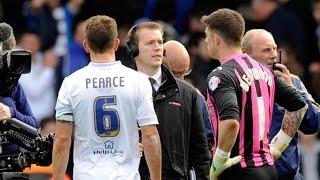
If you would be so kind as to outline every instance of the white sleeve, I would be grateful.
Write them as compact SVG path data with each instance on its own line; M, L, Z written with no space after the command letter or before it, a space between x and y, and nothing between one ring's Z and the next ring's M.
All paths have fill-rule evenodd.
M67 88L67 78L65 78L63 82L59 91L57 100L55 109L56 111L56 117L58 121L59 117L64 117L64 115L70 115L74 114L72 112L71 104L68 91ZM60 120L67 121L73 122L73 117L72 119L68 118L65 118Z
M144 77L139 81L139 93L137 97L138 97L138 103L136 113L137 123L138 121L139 126L153 125L158 124L157 116L156 116L153 104L152 90L151 85L146 77Z

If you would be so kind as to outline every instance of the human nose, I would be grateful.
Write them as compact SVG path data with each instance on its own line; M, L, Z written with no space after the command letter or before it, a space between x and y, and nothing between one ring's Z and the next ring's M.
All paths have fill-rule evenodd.
M163 48L163 44L157 42L156 44L155 42L155 49L157 50Z
M273 63L276 63L277 61L278 54L277 50L272 50L271 57L272 60L273 58Z

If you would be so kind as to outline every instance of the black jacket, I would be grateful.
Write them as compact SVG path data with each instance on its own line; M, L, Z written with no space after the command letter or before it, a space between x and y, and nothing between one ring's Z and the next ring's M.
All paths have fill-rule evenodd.
M173 179L177 180L182 179L188 179L187 177L188 171L192 168L194 168L198 179L202 180L209 179L210 158L204 125L200 108L197 103L197 92L192 86L180 80L174 78L172 74L162 65L162 83L154 98L154 107L158 118L159 124L158 128L160 136L162 148L162 171L163 179ZM140 166L140 171L141 177L143 180L148 173L148 169L143 157Z

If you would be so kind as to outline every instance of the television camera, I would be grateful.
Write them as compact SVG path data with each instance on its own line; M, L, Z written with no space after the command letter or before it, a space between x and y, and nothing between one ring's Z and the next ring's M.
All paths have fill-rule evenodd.
M31 167L31 164L36 164L42 166L47 166L51 164L52 160L52 151L54 134L50 134L46 137L42 136L38 130L14 118L0 122L0 170L1 178L5 180L4 176L22 177L22 170L27 167ZM16 144L21 148L23 148L19 154L5 155L2 154L2 146L8 142Z
M31 69L31 52L26 50L20 49L14 49L15 45L15 38L13 34L13 30L11 26L5 23L0 23L0 83L0 97L7 97L11 95L16 86L21 74L29 73Z
M21 75L22 74L29 73L31 69L31 55L30 51L25 50L21 49L15 49L13 50L0 52L0 96L5 97L10 96L13 91L14 90Z

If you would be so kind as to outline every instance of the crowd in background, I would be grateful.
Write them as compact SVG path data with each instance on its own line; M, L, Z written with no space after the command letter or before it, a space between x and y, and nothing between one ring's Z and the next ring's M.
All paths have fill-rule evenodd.
M202 94L206 96L206 77L215 67L219 66L219 61L210 61L205 41L204 27L200 21L202 15L207 14L219 8L225 7L237 10L246 18L246 31L255 28L262 28L272 32L281 55L281 63L285 64L292 74L299 75L316 101L320 103L320 0L226 0L222 1L198 0L122 0L112 1L88 0L0 0L0 22L6 22L13 27L18 47L32 51L32 68L30 73L22 75L19 82L25 91L26 96L34 114L39 121L54 115L54 108L58 91L62 81L67 76L88 64L89 58L82 47L84 27L84 20L96 14L106 14L115 18L119 26L119 36L121 44L117 52L117 59L127 66L134 66L133 61L127 52L125 38L130 27L136 23L150 20L160 22L164 27L164 42L174 39L179 41L186 46L191 58L191 73L185 78L199 89ZM316 135L303 135L302 142L303 163L302 170L307 180L313 177L320 178L320 144Z

